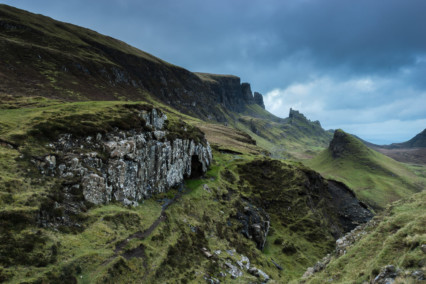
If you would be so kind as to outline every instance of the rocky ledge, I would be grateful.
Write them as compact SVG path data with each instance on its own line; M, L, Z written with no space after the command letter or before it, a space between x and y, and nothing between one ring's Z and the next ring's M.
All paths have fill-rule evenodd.
M206 172L212 160L211 149L207 141L197 142L191 139L178 138L168 139L169 133L166 128L167 116L154 109L150 111L141 111L140 115L145 124L140 130L122 131L118 129L110 133L80 138L76 138L69 134L62 135L57 142L50 145L54 153L39 161L35 161L44 175L59 177L64 181L62 190L66 193L82 192L85 201L95 204L105 204L111 201L119 201L126 205L138 205L138 201L149 197L153 194L164 192L182 183L185 177L192 177L199 176ZM180 131L184 132L188 130L184 128Z

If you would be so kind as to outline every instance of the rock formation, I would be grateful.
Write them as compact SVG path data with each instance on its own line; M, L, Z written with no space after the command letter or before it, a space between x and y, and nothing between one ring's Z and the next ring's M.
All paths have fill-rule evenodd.
M329 149L331 151L333 158L337 158L342 156L347 150L347 146L350 142L345 132L338 130L336 130L334 134L333 140L330 142Z
M246 237L253 240L256 244L258 249L263 250L266 240L270 226L270 219L268 215L262 208L258 208L252 205L253 204L246 203L243 210L237 212L237 220L242 224L242 228L241 233Z
M73 188L81 190L85 200L95 204L104 204L114 200L127 204L137 205L138 201L149 197L153 194L163 192L182 183L185 177L202 175L206 171L212 160L212 154L208 142L198 143L189 139L175 139L171 141L167 139L168 132L163 127L168 117L154 109L150 112L144 110L140 114L146 122L144 130L122 131L118 130L104 135L98 134L94 137L75 138L69 134L65 134L54 144L55 154L45 157L45 162L40 166L43 173L50 175L57 175L64 179L74 181L66 186L65 191L69 191Z
M264 109L265 109L265 107L263 99L263 95L257 92L254 92L254 102L260 106Z
M241 83L240 77L234 76L226 76L210 74L202 74L201 77L204 78L204 82L209 88L211 93L210 97L214 98L215 102L223 105L228 109L233 111L240 112L244 111L246 105L251 104L260 104L264 109L263 101L263 97L260 93L256 93L256 98L254 97L249 83Z

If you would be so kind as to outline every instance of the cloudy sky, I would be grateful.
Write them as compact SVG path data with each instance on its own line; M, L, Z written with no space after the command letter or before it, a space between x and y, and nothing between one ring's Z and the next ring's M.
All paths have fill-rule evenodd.
M422 131L426 126L426 0L214 0L70 0L66 1L48 0L22 0L4 1L0 2L89 28L122 40L167 61L194 71L237 75L252 85L252 89L263 93L267 110L278 116L287 118L290 107L299 110L312 120L320 120L325 129L341 128L371 142L382 144L405 141Z

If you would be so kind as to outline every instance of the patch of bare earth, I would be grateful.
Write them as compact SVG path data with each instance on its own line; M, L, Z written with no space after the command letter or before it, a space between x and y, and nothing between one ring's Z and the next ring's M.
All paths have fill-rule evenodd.
M397 149L393 149L375 148L375 150L400 162L406 163L421 164L426 165L426 148L413 148Z

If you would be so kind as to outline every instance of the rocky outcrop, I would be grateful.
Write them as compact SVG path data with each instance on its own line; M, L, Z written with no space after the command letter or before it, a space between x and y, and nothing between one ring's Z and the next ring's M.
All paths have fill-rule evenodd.
M303 113L301 113L298 111L291 108L290 107L289 113L289 117L291 120L294 119L308 120Z
M327 239L327 243L332 238L337 239L360 224L371 219L373 215L369 209L357 199L353 192L342 183L324 179L320 174L307 168L296 168L275 160L263 159L265 160L256 160L239 166L241 191L250 197L249 202L257 208L262 209L273 219L277 218L293 232L311 232L303 236L310 242ZM276 244L282 246L283 253L294 254L298 249L291 244L284 240ZM247 209L242 210L237 207L241 217L254 215L249 205ZM311 217L306 218L309 212L313 213ZM242 209L248 205L241 205ZM242 215L246 211L250 213Z
M259 250L263 250L269 230L270 226L270 219L267 213L263 209L255 207L252 204L246 203L242 210L238 211L236 218L242 225L241 233L246 237L253 240L256 244Z
M329 150L331 151L333 158L337 158L343 156L344 154L347 150L347 146L350 142L345 132L339 130L335 130L334 136L331 142L330 141Z
M81 138L76 138L69 134L65 134L53 145L54 153L45 157L44 162L39 164L43 174L57 176L67 181L63 191L68 192L73 190L80 190L84 196L84 200L94 204L104 204L115 200L127 205L137 205L140 200L150 197L152 194L164 192L182 183L184 178L205 173L213 157L208 142L197 143L193 140L177 138L173 140L167 140L168 132L165 128L166 115L154 109L151 111L141 111L140 115L146 123L141 130L122 131L118 129L112 132L103 135L99 133L95 137L89 136Z
M255 103L254 102L254 100L253 95L251 89L251 87L249 83L242 83L241 86L241 93L243 101L249 104Z
M264 109L265 109L265 107L263 99L263 95L257 92L254 92L254 102L260 106Z
M232 76L225 76L210 74L199 74L204 80L203 82L207 85L211 92L211 97L215 99L215 102L222 105L228 109L236 112L240 112L244 111L246 105L258 103L262 106L263 102L263 96L257 92L256 98L254 97L249 83L241 83L240 77Z
M327 180L328 188L328 192L332 198L329 201L332 206L337 209L336 211L339 222L344 232L347 232L353 229L359 225L368 222L374 215L363 202L359 201L356 197L354 192L344 184L340 182L332 180Z

